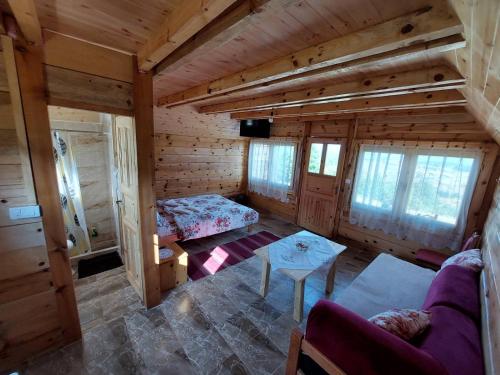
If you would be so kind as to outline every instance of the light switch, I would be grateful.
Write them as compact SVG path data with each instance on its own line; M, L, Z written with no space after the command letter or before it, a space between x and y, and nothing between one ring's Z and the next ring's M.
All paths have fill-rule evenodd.
M11 207L9 209L9 218L12 220L18 220L23 219L40 217L41 216L40 211L40 206L36 205L31 205L33 206L29 206Z

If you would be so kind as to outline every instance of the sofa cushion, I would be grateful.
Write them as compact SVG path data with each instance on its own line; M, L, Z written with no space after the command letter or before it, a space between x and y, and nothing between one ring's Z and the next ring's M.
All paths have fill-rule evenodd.
M393 308L410 309L420 309L425 300L427 293L436 273L429 269L421 267L387 254L380 254L339 296L336 300L337 303L367 319L375 315Z
M447 306L458 310L466 314L477 323L479 324L481 317L479 294L479 274L472 270L455 265L450 265L440 271L433 281L430 287L422 309L427 310L434 306Z
M428 353L445 367L449 375L462 374L472 375L479 374L484 374L484 370L481 343L480 334L478 326L470 317L458 310L445 306L435 306L430 308L431 314L431 325L416 345L422 350Z
M370 322L387 331L407 341L421 334L430 324L430 312L412 309L392 309L376 315L369 319Z

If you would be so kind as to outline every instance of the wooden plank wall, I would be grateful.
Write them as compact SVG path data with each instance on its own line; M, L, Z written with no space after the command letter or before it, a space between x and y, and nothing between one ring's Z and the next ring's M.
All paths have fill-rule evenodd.
M399 140L410 141L457 142L471 141L476 142L478 146L487 148L492 147L494 151L488 151L486 161L483 166L478 187L478 194L472 206L468 228L469 232L482 225L479 220L482 200L495 158L496 148L493 140L480 124L468 113L459 109L455 111L442 111L445 113L425 113L419 114L413 113L360 115L358 119L358 127L355 140L380 141L384 140L393 141ZM369 248L381 250L406 258L414 258L415 252L422 246L412 241L404 241L377 231L368 230L349 224L349 201L344 199L344 205L339 222L338 234L362 243ZM348 139L349 127L355 122L353 118L341 118L334 120L311 121L310 132L311 137L323 137L343 139ZM293 200L287 204L268 198L250 194L251 201L257 208L266 209L289 221L295 222L297 213L297 201ZM272 129L272 135L303 137L306 127L306 122L275 119ZM344 175L349 177L349 172L355 166L353 160L346 160ZM347 197L350 193L349 186L344 184L341 189Z
M4 371L28 356L53 346L61 345L63 341L62 328L56 301L56 292L52 282L52 274L49 268L48 255L41 218L11 221L8 214L9 207L37 204L31 173L25 173L26 169L30 170L28 150L25 146L26 138L23 122L17 129L13 114L14 107L21 102L10 100L9 95L2 86L0 110L0 237L2 242L0 246L0 372ZM0 54L2 65L0 73L1 82L6 81L3 61L4 55ZM22 110L18 105L17 110Z
M103 249L109 247L116 246L117 242L116 224L113 205L112 183L110 157L110 129L103 124L99 113L51 106L49 112L52 129L69 130L71 148L77 165L83 204L87 226L91 232L94 227L98 235L90 238L92 251Z
M156 176L156 199L211 193L215 193L227 196L245 192L246 188L248 143L248 138L239 137L239 123L235 120L231 120L228 115L200 115L190 106L181 106L170 109L155 107L155 154Z
M260 194L251 192L247 192L250 203L260 211L274 215L291 222L295 222L298 208L297 205L298 199L297 195L300 178L300 173L298 167L295 173L299 176L296 176L294 186L294 194L290 196L288 202L282 202L278 200L264 196ZM305 124L282 121L281 122L271 124L271 137L277 137L296 138L300 145L302 145L305 133ZM296 164L297 166L301 166L301 157L302 151L300 146L297 153L297 158L299 159Z
M499 179L500 171L497 170L497 179L493 185L496 189L485 227L483 232L482 247L483 258L485 265L483 276L485 295L483 303L483 347L485 352L486 366L489 374L497 374L500 370L500 327L498 318L500 315L500 177Z
M497 152L497 148L492 138L476 120L468 113L458 111L440 114L404 115L364 116L358 119L357 140L376 141L402 141L443 142L440 146L462 147L465 142L474 142L473 146L483 148L485 152L485 156L469 213L466 235L477 229L481 229L482 224L478 219L482 208L482 202L491 173ZM387 235L382 232L365 229L348 223L350 200L345 198L338 229L339 235L362 242L366 247L384 251L405 258L414 259L416 251L423 246L415 242L406 240L400 240L391 235ZM357 156L355 153L346 165L345 177L352 179ZM343 185L344 196L349 197L351 192L351 185ZM446 249L436 249L447 253L451 252Z

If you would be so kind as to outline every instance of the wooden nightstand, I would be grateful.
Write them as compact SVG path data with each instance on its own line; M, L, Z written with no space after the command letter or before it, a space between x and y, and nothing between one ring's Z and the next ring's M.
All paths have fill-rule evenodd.
M171 249L174 253L173 255L162 259L161 256L161 248L160 251L160 285L161 291L172 289L186 282L188 278L187 271L188 254L176 243L170 243L165 245L165 248Z

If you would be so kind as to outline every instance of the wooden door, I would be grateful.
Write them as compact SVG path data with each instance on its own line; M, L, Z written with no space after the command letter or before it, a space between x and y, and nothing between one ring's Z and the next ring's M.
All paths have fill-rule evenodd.
M303 178L302 182L299 209L298 222L299 225L313 232L329 237L332 235L334 219L337 206L344 160L345 156L345 141L338 141L321 138L309 138L307 145L307 152L302 174Z
M141 252L141 242L140 221L138 207L138 177L135 126L133 118L124 116L116 116L114 127L114 146L119 192L118 196L121 243L122 251L128 280L142 298L143 296L143 272Z

